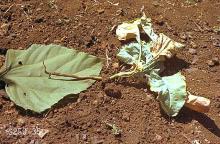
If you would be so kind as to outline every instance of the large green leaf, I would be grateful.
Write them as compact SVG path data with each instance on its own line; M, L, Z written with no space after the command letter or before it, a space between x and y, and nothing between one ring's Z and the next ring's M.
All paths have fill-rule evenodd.
M151 91L157 92L159 95L159 97L158 98L161 104L161 106L166 113L171 116L176 116L185 103L185 100L187 96L186 88L185 77L179 73L176 74L171 76L161 77L154 71L152 71L149 79L149 83Z
M14 101L16 105L23 107L24 109L28 109L32 110L36 112L41 112L49 108L60 100L64 97L70 94L77 94L82 91L85 90L95 82L94 80L73 80L72 78L53 76L50 79L47 73L46 75L43 64L43 60L49 72L54 72L74 74L78 76L96 76L100 73L102 66L102 61L98 58L85 53L70 49L57 45L39 45L33 44L29 49L25 50L8 50L6 57L6 61L5 65L7 68L7 72L3 73L1 79L7 83L6 87L6 91L12 101Z

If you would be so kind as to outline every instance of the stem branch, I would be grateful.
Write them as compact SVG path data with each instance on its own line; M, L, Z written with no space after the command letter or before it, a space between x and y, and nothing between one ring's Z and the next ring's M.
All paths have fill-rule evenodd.
M48 72L44 62L43 60L43 64L45 72L45 73L49 75L50 78L52 75L56 76L60 76L73 78L79 80L87 80L85 79L99 80L100 81L104 79L102 77L94 76L78 76L73 74L69 74L56 72Z

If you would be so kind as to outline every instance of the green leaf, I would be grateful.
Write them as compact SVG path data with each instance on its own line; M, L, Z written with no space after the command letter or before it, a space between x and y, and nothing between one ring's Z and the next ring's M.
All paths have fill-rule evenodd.
M136 42L137 43L133 42L135 43L131 43L127 45L125 45L122 47L117 55L117 58L127 64L133 65L134 64L138 64L139 53L141 48L140 44ZM150 49L152 46L152 44L151 43L147 43L143 42L142 45L142 51L141 62L147 64L149 60L153 58L153 56L150 51Z
M171 76L161 77L154 71L152 71L150 75L149 82L150 87L151 91L157 92L159 95L159 97L158 98L164 111L170 116L176 116L185 103L185 100L187 96L186 88L185 77L179 73L176 74Z
M6 73L1 72L2 76L1 79L7 83L5 89L11 100L15 102L15 104L26 109L32 110L36 112L42 112L49 108L60 100L64 97L71 94L77 94L84 90L85 90L95 82L94 80L73 80L72 78L53 76L50 79L47 73L46 75L43 64L43 60L49 72L53 72L66 73L73 74L79 76L98 76L100 72L102 67L102 63L101 59L91 55L71 49L66 48L58 45L41 45L33 44L29 49L25 50L8 50L6 57L6 61L5 65L7 69Z
M163 70L163 63L155 61L154 62L154 57L152 53L151 54L151 49L154 43L153 42L149 42L147 43L143 41L142 40L142 45L141 60L139 64L138 60L139 56L141 47L139 43L136 42L125 45L120 49L118 55L117 53L117 58L121 61L127 64L132 65L138 65L140 70L141 68L143 73L148 74L154 69L159 69ZM140 64L141 62L141 66Z

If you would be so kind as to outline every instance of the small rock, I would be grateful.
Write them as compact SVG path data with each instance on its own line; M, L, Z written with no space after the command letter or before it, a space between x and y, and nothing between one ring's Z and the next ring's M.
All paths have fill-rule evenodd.
M215 64L212 60L208 60L207 62L208 66L212 67L216 65Z
M87 134L82 134L82 140L86 141L87 139Z
M39 16L33 21L36 23L41 23L45 21L44 18L44 16Z
M43 43L48 43L50 39L48 38L44 40Z
M126 112L124 113L123 114L122 119L127 122L131 121L130 120L130 116L131 114Z
M37 12L43 10L41 8L37 8L36 10Z
M199 140L194 140L190 143L195 144L201 144Z
M194 64L192 65L197 64L195 63L199 60L198 56L194 56L192 61L191 64Z
M152 4L156 7L160 6L160 5L159 1L153 1Z
M103 131L101 130L103 129L100 128L96 129L97 134L98 133L101 133Z
M104 90L106 94L107 95L111 97L118 98L122 97L121 96L121 91L120 90L115 84L111 83L112 84L108 84L105 88Z
M12 25L8 24L5 23L1 25L0 30L0 36L4 36L8 34L9 29L10 29L11 26Z
M97 95L97 96L100 100L104 100L104 94L101 92L100 91Z
M186 32L187 38L192 39L194 37L192 35L194 34L191 32Z
M157 17L159 18L156 19L156 24L160 25L158 26L163 26L165 24L164 17L161 15Z
M63 21L60 19L59 18L56 22L56 24L60 26L63 25Z
M219 58L218 57L214 57L213 59L212 57L212 61L213 61L215 65L219 65Z
M59 40L54 40L54 43L61 43L63 41Z
M17 121L17 125L23 127L21 126L25 126L25 120L22 118L18 118Z
M99 104L98 100L94 100L92 104L97 107Z
M112 66L113 69L118 69L119 67L119 63L115 62L117 63L113 63Z
M193 48L197 48L198 47L195 43L191 41L190 44L192 47Z
M156 133L155 140L155 141L159 141L158 142L162 140L162 136L161 136L157 134Z
M218 65L219 65L219 61L218 57L214 57L214 58L211 59L213 60L209 60L208 59L207 64L211 67Z
M180 38L184 40L185 42L187 39L187 35L185 33L181 33L180 36Z
M38 135L40 138L44 138L47 133L49 133L49 130L45 129L41 129L38 131Z
M104 13L105 10L104 9L100 9L96 11L100 14Z
M213 45L217 47L220 47L220 42L213 42Z
M196 49L190 48L189 49L189 53L193 55L197 54L197 53Z

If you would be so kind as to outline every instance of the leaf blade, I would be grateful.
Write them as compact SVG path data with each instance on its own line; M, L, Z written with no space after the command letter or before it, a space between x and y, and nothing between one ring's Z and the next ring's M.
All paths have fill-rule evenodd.
M51 45L47 46L43 45L32 45L28 50L24 50L20 51L16 50L9 50L6 56L6 67L11 67L8 73L3 76L3 80L10 86L6 86L6 90L11 100L17 104L25 109L29 109L37 112L41 112L49 108L60 100L67 95L72 94L77 94L91 86L95 81L93 80L88 80L72 81L71 78L53 76L54 79L49 79L48 75L44 72L43 61L44 61L50 71L54 71L62 73L70 73L78 75L89 76L98 76L102 68L102 60L88 54L80 52L60 46L56 45Z

